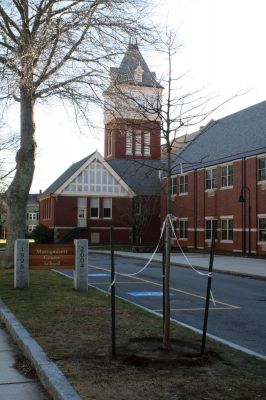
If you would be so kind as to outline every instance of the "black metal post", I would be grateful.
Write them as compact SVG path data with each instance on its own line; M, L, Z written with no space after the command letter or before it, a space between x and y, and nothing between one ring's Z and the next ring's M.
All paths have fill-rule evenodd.
M248 215L249 221L249 255L250 257L252 253L251 252L251 212L250 197L250 193L249 196L249 204L248 208L249 216Z
M214 255L215 239L216 231L214 223L212 225L212 235L211 248L209 264L209 273L207 285L207 290L205 306L204 322L203 327L202 343L201 348L201 356L205 355L204 354L206 341L207 328L208 320L209 306L211 289L212 277L212 271Z
M116 358L116 312L115 305L116 307L115 300L115 281L114 283L115 276L115 272L114 251L114 228L115 227L111 226L110 231L111 252L111 304L111 310L112 340L112 358Z
M245 254L246 252L246 208L247 210L246 204L247 202L245 193L247 190L248 194L248 241L248 252L251 257L251 197L250 188L247 186L243 186L241 190L241 193L238 201L242 203L244 203L244 250Z

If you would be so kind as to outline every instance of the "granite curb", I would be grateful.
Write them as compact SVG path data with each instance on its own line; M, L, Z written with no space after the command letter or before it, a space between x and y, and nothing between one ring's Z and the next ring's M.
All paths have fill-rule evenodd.
M81 400L80 396L79 396L67 380L56 364L49 360L43 350L24 327L16 318L12 312L8 308L0 298L0 320L5 324L6 328L26 358L28 358L34 367L41 383L54 400Z

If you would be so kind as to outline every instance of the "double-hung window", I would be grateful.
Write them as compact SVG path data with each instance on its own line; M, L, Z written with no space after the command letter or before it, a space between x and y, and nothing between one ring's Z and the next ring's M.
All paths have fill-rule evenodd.
M227 218L225 217L221 219L221 235L222 241L233 241L233 218Z
M266 156L264 157L258 158L258 181L266 181Z
M27 227L27 231L28 233L32 233L36 228L36 225L28 225Z
M172 177L171 180L171 193L172 195L176 195L177 193L177 179L176 177Z
M104 198L103 201L103 218L108 219L110 219L112 215L111 210L112 206L112 202L111 198Z
M90 216L91 218L95 218L95 219L99 218L99 198L91 198L90 201Z
M212 190L217 188L217 177L216 168L205 169L205 189L208 190Z
M266 242L266 216L264 217L259 217L258 220L258 228L259 242Z
M28 212L27 215L27 220L32 221L38 220L38 212Z
M222 165L221 172L221 186L224 187L229 187L233 186L233 165L231 164L223 166Z
M188 175L180 175L179 180L179 194L187 194L188 192Z
M211 240L212 238L212 233L214 230L214 236L216 241L217 239L217 219L211 218L205 220L205 240Z
M186 219L179 219L179 238L182 239L187 239L188 237L188 220Z

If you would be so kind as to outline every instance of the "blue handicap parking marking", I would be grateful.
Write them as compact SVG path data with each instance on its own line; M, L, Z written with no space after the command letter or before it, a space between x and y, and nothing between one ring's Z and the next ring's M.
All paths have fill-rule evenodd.
M161 297L163 296L163 292L128 292L128 295L135 297ZM172 294L169 295L172 296Z
M108 273L90 273L92 274L88 274L88 276L93 277L99 277L106 276L110 276L110 274Z

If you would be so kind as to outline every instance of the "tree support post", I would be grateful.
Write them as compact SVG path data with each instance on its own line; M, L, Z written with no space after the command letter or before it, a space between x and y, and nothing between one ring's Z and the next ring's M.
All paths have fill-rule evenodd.
M116 312L115 291L115 272L114 251L114 228L115 227L111 226L110 234L111 250L111 313L112 333L112 358L116 358Z
M206 341L207 329L208 319L209 305L211 289L212 277L212 271L214 255L215 239L216 229L215 231L214 223L212 226L212 235L211 248L209 266L209 273L207 285L207 290L205 306L205 311L203 329L202 341L201 350L201 356L205 355L204 354Z

